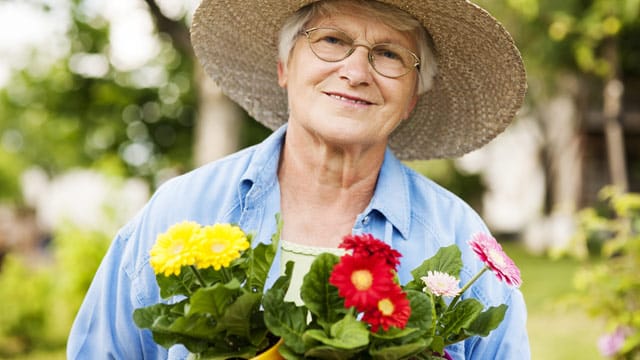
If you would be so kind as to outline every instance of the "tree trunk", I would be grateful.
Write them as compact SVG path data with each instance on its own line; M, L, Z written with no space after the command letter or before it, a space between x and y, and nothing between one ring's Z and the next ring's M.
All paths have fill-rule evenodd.
M199 65L191 47L189 31L184 22L167 18L162 12L154 0L145 0L152 16L159 31L168 34L172 40L173 45L183 53L191 57L194 65L193 81L198 93L198 111L194 129L193 162L195 166L199 166L233 152L237 150L239 141L240 122L243 115L239 107L225 96L211 79L207 76Z
M575 96L576 86L570 86L574 89L566 89L568 84L575 84L576 80L563 78L562 82L565 88L556 96L542 106L542 120L544 125L546 142L546 159L548 167L547 181L548 185L547 212L551 215L555 213L573 214L579 206L583 186L582 169L584 156L579 134L578 113Z
M611 38L605 41L604 46L604 57L610 67L610 75L607 77L603 92L603 107L604 129L606 140L610 177L611 183L619 188L623 191L627 191L628 187L625 152L625 144L623 130L620 120L622 109L622 97L624 86L619 77L618 46L615 39Z
M197 66L194 74L199 96L199 108L195 127L194 150L194 165L199 166L220 158L237 150L239 141L240 123L243 115L239 107L222 93L219 87L206 75L201 67Z

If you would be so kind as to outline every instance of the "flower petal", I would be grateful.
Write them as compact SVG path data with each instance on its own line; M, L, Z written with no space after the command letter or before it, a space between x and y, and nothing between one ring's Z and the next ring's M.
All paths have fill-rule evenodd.
M494 273L498 278L500 280L512 286L520 286L522 282L521 278L520 271L511 258L509 258L495 238L484 233L478 233L473 236L469 243L472 249L479 257Z
M364 234L360 235L349 235L344 237L342 243L338 246L347 250L352 250L353 255L372 257L382 257L389 267L396 269L399 264L399 259L402 255L397 251L393 249L387 244L369 234Z
M380 327L386 332L392 326L402 329L405 327L411 314L411 308L406 293L402 291L401 287L397 285L392 288L377 302L375 307L365 312L362 319L370 325L373 332L377 332Z
M396 285L393 280L393 269L387 265L383 259L379 258L371 258L361 255L347 255L341 257L340 261L333 269L329 279L330 283L338 288L339 295L345 299L345 306L350 307L354 306L359 311L363 311L377 306L378 300L384 296L388 289Z
M420 278L426 286L424 291L428 291L437 296L443 296L454 297L458 295L461 290L459 286L459 280L455 277L449 274L437 271L428 271L427 276Z

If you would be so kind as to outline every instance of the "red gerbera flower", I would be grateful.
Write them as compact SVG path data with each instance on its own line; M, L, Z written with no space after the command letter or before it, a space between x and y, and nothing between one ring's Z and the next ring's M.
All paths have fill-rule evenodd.
M469 244L473 250L486 265L490 269L492 270L499 280L503 281L512 286L520 286L522 282L521 278L520 271L511 258L509 258L503 250L500 244L492 236L482 233L480 233L473 236L473 237L469 242Z
M398 252L382 241L373 237L371 234L363 234L361 235L348 235L344 237L342 242L338 247L353 251L353 255L360 255L368 257L374 256L378 257L382 257L388 266L396 269L400 262L399 259L402 255Z
M386 265L382 258L370 258L362 256L352 255L344 255L338 264L333 268L329 281L330 283L338 288L339 295L345 299L345 307L355 306L358 311L363 311L376 307L379 299L383 297L389 289L396 285L393 281L393 269Z
M398 285L395 285L377 302L376 307L364 313L363 320L371 325L371 330L376 333L381 326L385 332L392 326L402 329L405 327L411 314L411 307L406 295Z

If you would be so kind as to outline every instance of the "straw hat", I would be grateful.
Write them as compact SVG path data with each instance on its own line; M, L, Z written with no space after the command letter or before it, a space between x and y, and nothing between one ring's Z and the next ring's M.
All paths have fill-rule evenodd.
M434 42L438 71L432 88L421 96L410 118L404 121L391 135L389 145L400 159L422 159L456 157L483 146L500 133L509 125L523 101L526 89L526 78L521 56L510 35L491 15L476 5L464 0L382 0L382 2L394 5L411 14L421 22L430 34ZM277 40L279 31L285 19L299 8L314 0L203 0L195 13L191 33L194 50L206 71L229 97L245 108L251 116L269 128L275 129L288 120L286 92L277 84Z

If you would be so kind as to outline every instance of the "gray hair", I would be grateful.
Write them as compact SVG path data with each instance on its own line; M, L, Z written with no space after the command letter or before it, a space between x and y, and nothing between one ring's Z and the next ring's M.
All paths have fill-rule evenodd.
M420 60L418 88L418 94L423 94L432 87L434 78L437 72L437 66L433 48L433 42L429 34L419 21L408 13L394 6L377 1L353 0L348 4L358 11L358 14L365 14L369 17L377 19L395 30L413 35L417 45L417 52ZM286 66L289 56L297 38L301 32L313 19L334 14L341 13L340 1L330 0L313 2L301 8L286 19L281 29L278 44L279 60Z

